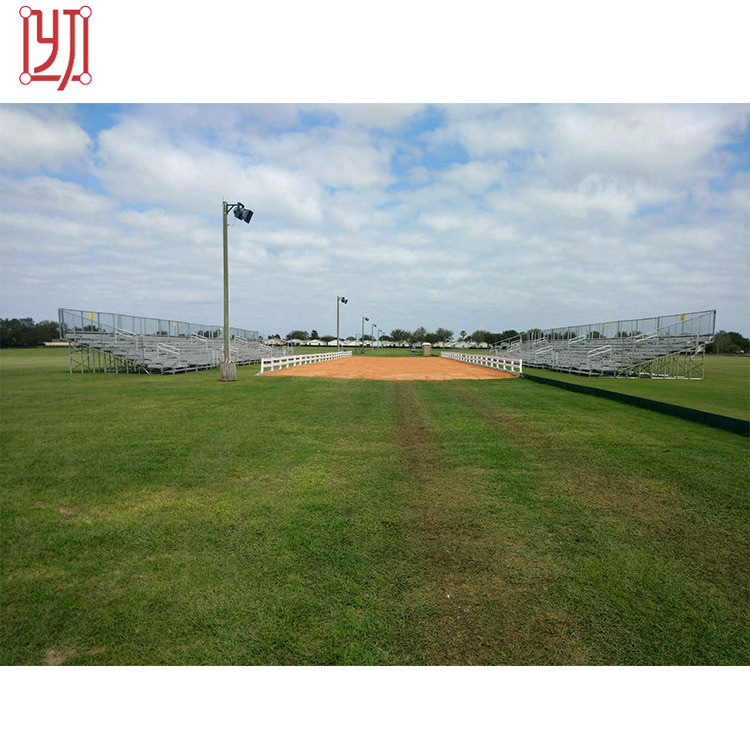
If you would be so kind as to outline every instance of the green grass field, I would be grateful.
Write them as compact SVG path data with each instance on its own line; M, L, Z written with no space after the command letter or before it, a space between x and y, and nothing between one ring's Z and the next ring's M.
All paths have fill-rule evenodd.
M173 376L68 374L66 351L5 351L0 354L2 478L1 663L93 665L165 664L434 665L446 664L699 665L748 664L749 648L748 439L722 430L524 380L401 382L255 377L255 367L239 368L237 383L220 383L217 370ZM708 368L717 390L728 375Z
M533 374L578 383L583 385L615 391L746 420L750 420L750 356L705 356L705 375L703 380L664 380L654 379L594 378L527 367L523 371Z

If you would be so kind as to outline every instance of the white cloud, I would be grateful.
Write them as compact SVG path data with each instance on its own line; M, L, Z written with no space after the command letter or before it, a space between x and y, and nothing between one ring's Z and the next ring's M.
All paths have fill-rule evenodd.
M443 181L458 188L462 191L478 195L486 193L493 185L506 180L506 164L502 162L487 162L474 161L464 164L457 164L450 167L442 177Z
M9 177L0 183L0 195L5 206L16 212L26 212L37 217L39 221L48 221L57 215L64 215L85 218L114 211L116 203L107 197L90 191L73 181L38 174L22 179Z
M85 159L90 144L90 139L83 129L72 119L73 110L63 107L27 107L6 105L0 108L0 168L14 170L31 171L37 169L60 170L63 166Z
M459 105L455 107L445 108L446 124L434 132L427 135L424 141L435 146L442 146L450 142L458 142L472 159L494 159L506 157L513 150L524 150L538 142L536 134L541 124L533 108L517 108L506 106Z
M593 108L567 107L556 113L549 130L549 148L555 155L553 162L563 174L616 173L623 178L644 178L658 183L671 184L719 174L716 149L747 126L748 107L672 106L637 105L616 107L601 105Z
M100 134L98 155L99 163L97 174L108 191L120 199L136 205L157 205L190 210L203 214L220 211L220 200L225 199L232 203L240 200L257 212L268 215L277 214L304 223L316 223L321 217L319 186L305 174L294 172L273 163L255 164L250 158L190 140L184 144L172 142L168 133L153 129L132 117L113 128Z
M328 105L317 108L324 112L334 112L344 124L391 131L403 126L405 122L423 110L425 106L416 104L349 104L345 105Z

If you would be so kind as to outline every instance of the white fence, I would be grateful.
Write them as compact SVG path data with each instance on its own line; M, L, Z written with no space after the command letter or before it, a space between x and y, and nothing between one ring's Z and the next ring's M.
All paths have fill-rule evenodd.
M336 351L338 352L313 353L289 356L269 358L261 360L261 369L257 375L261 375L267 371L279 370L291 367L339 359L352 356L352 351Z
M441 357L447 358L463 362L484 366L518 375L522 375L522 360L513 358L489 355L467 353L447 352L442 352Z

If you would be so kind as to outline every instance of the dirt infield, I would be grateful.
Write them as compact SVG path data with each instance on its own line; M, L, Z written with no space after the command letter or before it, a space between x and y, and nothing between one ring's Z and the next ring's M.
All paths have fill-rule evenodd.
M264 373L265 376L325 377L347 379L403 380L475 380L509 378L515 377L508 373L477 365L469 364L441 357L354 357L300 366Z

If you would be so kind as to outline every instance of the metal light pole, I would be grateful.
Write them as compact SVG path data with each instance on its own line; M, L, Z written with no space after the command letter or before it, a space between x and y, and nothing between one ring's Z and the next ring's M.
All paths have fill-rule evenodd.
M348 301L344 296L337 296L337 338L336 336L337 342L337 351L341 350L340 349L339 320L340 322L339 307L339 301L346 305Z
M362 318L362 329L361 340L360 353L363 354L364 352L364 322L367 321L369 322L369 318L364 316Z
M223 200L222 207L223 231L223 273L224 295L224 360L220 366L220 381L237 381L236 366L231 360L230 353L229 293L228 246L228 235L227 214L233 207L235 217L249 223L253 214L251 210L245 209L243 203L229 204Z

